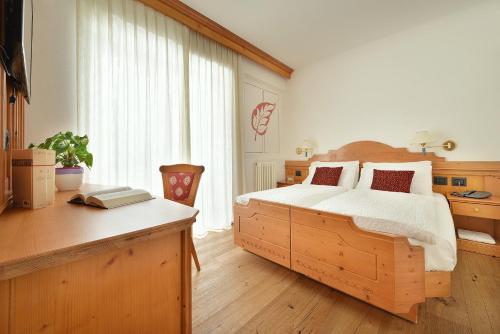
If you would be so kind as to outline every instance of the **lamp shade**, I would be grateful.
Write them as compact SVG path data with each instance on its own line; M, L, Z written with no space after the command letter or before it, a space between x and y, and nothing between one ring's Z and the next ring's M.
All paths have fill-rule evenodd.
M411 142L411 144L415 144L422 145L428 144L436 141L436 138L432 135L426 130L421 130L423 131L418 131L414 137Z
M305 139L302 144L302 148L305 150L309 150L313 148L313 142L309 139Z

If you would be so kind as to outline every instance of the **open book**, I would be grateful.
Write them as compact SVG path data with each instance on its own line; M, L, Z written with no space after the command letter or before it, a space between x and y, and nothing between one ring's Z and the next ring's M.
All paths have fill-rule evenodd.
M69 201L68 203L88 205L103 208L110 209L150 200L153 198L149 192L138 189L133 189L129 187L118 187L103 190L76 194Z

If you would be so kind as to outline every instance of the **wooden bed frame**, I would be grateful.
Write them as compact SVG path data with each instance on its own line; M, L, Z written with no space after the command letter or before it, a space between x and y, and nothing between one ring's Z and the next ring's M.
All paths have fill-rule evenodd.
M352 217L253 199L246 205L234 204L234 240L237 245L249 251L309 277L403 318L416 323L419 304L424 302L426 297L445 297L451 295L451 272L425 272L424 247L410 245L406 237L366 231L358 228L353 222ZM448 162L432 153L423 154L411 152L404 148L396 148L377 142L363 141L349 144L337 150L333 150L324 155L316 155L307 161L296 162L296 166L303 168L302 178L307 177L309 164L313 161L340 161L403 162L429 160L433 162L434 172L440 175L456 175L457 169L465 165L471 172L465 174L471 176L473 182L481 183L476 178L481 178L483 186L475 188L482 191L486 185L496 186L500 185L500 175L497 170L491 173L476 173L470 163ZM439 186L433 190L444 193L451 190L449 186Z

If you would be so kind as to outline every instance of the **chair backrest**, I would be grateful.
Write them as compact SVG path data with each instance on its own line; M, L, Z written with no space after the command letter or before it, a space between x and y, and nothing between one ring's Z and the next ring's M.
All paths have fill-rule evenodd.
M187 164L177 164L175 165L168 165L161 166L159 170L162 174L164 197L167 199L171 200L193 207L195 201L198 188L200 182L201 176L205 169L204 166L198 166Z

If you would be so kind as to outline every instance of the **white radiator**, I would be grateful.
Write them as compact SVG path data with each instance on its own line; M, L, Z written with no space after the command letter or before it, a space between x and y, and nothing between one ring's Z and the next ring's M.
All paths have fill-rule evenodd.
M274 188L276 187L276 167L275 162L257 162L255 170L255 191L259 191Z

